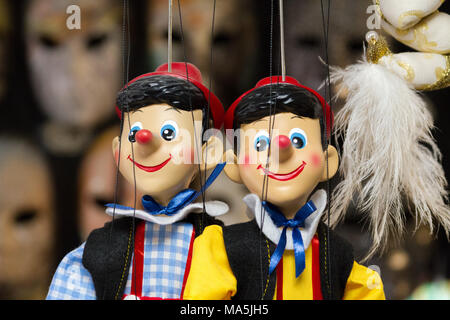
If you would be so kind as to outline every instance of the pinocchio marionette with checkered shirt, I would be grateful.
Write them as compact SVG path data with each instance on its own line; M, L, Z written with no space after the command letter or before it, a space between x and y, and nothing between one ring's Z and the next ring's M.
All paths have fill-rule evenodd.
M47 299L178 299L182 297L190 267L194 240L208 224L219 223L214 217L228 212L228 206L220 201L194 202L220 173L224 166L211 155L217 147L219 156L223 152L221 141L214 136L205 141L200 140L206 127L222 128L224 110L218 98L203 85L200 71L193 64L173 62L170 72L167 64L158 67L155 72L144 74L131 81L118 93L117 110L123 124L122 134L113 140L113 153L121 174L143 195L141 208L130 208L115 203L107 205L106 213L116 218L111 222L92 232L85 243L65 256L58 267L51 284ZM200 188L190 188L196 178L205 174L205 170L213 170ZM207 154L208 162L204 163Z
M239 97L230 107L225 116L225 127L238 143L226 152L227 163L224 171L231 180L245 185L251 193L244 197L251 221L229 226L210 225L194 242L194 254L184 294L185 299L341 299L385 299L382 282L377 273L357 263L354 259L351 245L328 228L322 221L327 209L327 192L316 188L320 182L326 181L334 175L338 168L339 158L336 149L327 143L333 120L331 109L319 94L290 77L274 76L260 80L256 86Z

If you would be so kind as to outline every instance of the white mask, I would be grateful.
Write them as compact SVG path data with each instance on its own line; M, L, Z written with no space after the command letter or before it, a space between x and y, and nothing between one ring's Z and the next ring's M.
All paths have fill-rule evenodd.
M115 100L117 92L120 88L121 70L121 46L120 7L116 1L110 0L32 0L27 8L25 35L28 61L31 72L32 85L41 107L51 122L56 122L68 127L82 129L89 129L109 119L114 113ZM69 30L66 23L70 15L65 11L71 4L80 6L81 30Z
M48 169L42 157L35 148L15 138L1 137L0 142L0 200L0 299L44 299L50 280L53 265L54 221L52 186Z
M326 67L319 61L319 55L325 62L325 45L320 1L314 0L304 0L302 1L287 1L284 6L285 18L285 36L286 66L288 74L298 78L301 82L316 90L326 77ZM331 10L328 45L328 53L330 64L344 66L354 62L361 57L363 44L367 30L366 23L368 16L365 12L370 3L366 1L340 0L333 3ZM327 18L326 7L324 7L325 21Z

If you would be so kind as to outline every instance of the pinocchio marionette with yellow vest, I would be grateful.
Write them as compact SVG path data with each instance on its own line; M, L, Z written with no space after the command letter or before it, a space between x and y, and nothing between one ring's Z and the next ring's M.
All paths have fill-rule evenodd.
M354 261L351 245L332 231L322 222L327 206L327 192L317 188L318 184L331 178L337 172L339 160L337 150L326 142L334 120L329 106L319 94L290 77L284 78L276 76L263 79L240 97L230 106L225 117L225 129L233 129L233 138L238 141L236 148L226 151L227 164L224 171L231 180L245 185L251 193L243 199L247 206L251 221L226 227L209 225L194 243L194 254L184 294L186 299L384 299L383 284L378 274Z
M416 225L426 224L432 232L436 221L448 236L450 228L447 183L441 163L441 154L432 136L433 120L425 102L415 89L435 90L448 86L448 56L426 53L392 54L383 38L370 31L366 38L368 45L367 51L359 62L344 69L330 67L329 83L337 84L337 97L345 98L345 103L334 119L330 107L318 93L285 74L282 60L282 75L263 79L233 103L225 114L225 128L231 131L229 140L239 142L225 153L227 164L224 171L231 180L245 185L251 193L244 198L251 221L230 226L211 225L195 240L192 263L184 294L184 299L385 299L383 284L378 273L354 261L351 245L330 229L345 217L351 202L358 213L363 213L369 223L372 245L367 257L384 250L392 240L403 234L407 210L415 217ZM340 170L343 178L329 195L317 185L335 176L339 166L339 156L335 148L328 143L335 119L335 136L343 139ZM430 1L427 16L437 39L434 45L448 43L439 36L446 17L433 13L443 1ZM392 13L408 12L424 3L389 1L375 1L381 10ZM424 77L404 77L397 66L407 66L408 70L421 70ZM410 32L396 33L408 35L424 28L419 24ZM423 42L425 36L408 43Z

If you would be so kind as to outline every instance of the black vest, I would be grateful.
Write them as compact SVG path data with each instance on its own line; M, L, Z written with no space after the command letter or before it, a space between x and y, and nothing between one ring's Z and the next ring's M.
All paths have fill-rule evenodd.
M223 227L223 236L230 266L237 280L237 293L233 298L239 300L273 300L276 282L276 271L269 275L269 269L270 257L277 247L262 233L255 220L249 222ZM326 224L320 223L317 230L319 241L320 280L323 299L330 300L342 299L348 277L351 271L354 260L352 246L345 240L330 230L329 239Z
M134 248L134 228L141 220L136 218L133 228L133 218L129 217L116 219L112 222L106 223L104 227L93 231L89 236L86 242L83 254L82 262L84 266L91 274L96 292L97 300L118 300L122 299L128 275ZM191 213L183 222L188 222L193 224L196 237L201 234L204 228L208 225L217 224L223 226L222 222L207 215Z

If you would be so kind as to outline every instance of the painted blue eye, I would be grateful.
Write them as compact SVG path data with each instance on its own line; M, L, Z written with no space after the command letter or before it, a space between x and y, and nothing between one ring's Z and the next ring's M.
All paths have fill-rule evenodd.
M295 128L291 130L289 136L292 144L295 148L300 149L304 148L307 144L307 137L306 133L302 130L298 128Z
M262 132L257 134L254 141L254 148L259 152L261 152L267 149L270 143L269 135L265 132L264 131Z
M142 129L142 123L138 122L135 122L132 126L129 133L128 138L130 142L134 143L136 141L135 137L137 132Z
M167 141L171 141L176 138L176 137L178 133L178 125L173 121L166 121L162 126L160 132L161 137L165 140Z

